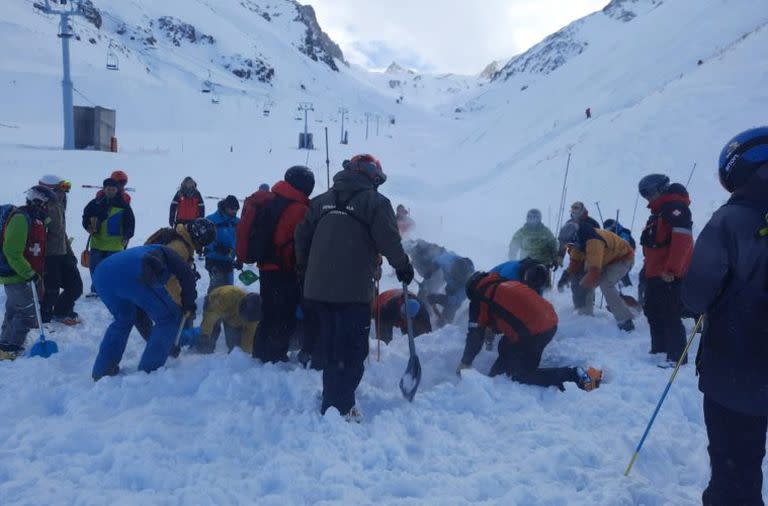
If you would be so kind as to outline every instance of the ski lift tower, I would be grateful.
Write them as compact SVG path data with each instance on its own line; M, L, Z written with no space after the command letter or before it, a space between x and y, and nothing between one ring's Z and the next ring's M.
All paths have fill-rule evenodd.
M61 9L53 10L49 0L44 0L43 3L35 2L33 6L44 13L60 16L60 32L58 36L61 40L63 68L62 91L64 130L64 141L63 150L75 150L73 99L73 86L70 69L70 50L69 41L73 34L69 22L71 16L85 16L85 9L80 0L71 0L67 8L67 0L60 0Z
M304 115L304 131L302 135L300 132L299 141L299 149L314 149L312 135L308 133L308 111L314 111L313 103L309 102L302 102L299 105L298 110L303 111Z
M346 132L344 126L344 122L348 112L348 109L343 107L339 107L338 111L341 117L341 137L340 144L347 144L348 140Z

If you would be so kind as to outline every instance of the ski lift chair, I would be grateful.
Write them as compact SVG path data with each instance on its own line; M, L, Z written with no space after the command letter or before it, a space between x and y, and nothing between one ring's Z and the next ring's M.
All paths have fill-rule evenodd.
M106 63L106 69L115 71L119 71L119 60L117 55L114 51L110 49L107 54Z

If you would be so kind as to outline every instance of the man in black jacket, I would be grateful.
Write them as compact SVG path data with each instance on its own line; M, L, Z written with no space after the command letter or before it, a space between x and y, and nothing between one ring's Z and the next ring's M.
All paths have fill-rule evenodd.
M712 217L696 241L691 265L683 282L682 302L695 313L706 313L707 320L697 360L697 369L700 375L699 388L704 394L704 416L708 434L711 478L702 498L704 505L762 505L762 462L765 452L768 421L768 126L745 131L730 141L721 152L719 163L721 183L732 196Z
M389 200L376 190L386 179L379 161L367 154L354 157L343 164L344 170L334 175L334 185L330 190L312 200L304 221L297 227L295 235L295 250L298 271L304 274L304 299L311 301L320 325L320 341L326 352L327 363L323 373L323 397L321 410L323 414L332 406L349 419L359 421L360 415L355 405L355 391L364 374L364 361L368 353L368 339L371 317L371 305L374 295L374 277L380 253L395 268L398 280L410 284L414 275L413 268L402 247L394 212Z

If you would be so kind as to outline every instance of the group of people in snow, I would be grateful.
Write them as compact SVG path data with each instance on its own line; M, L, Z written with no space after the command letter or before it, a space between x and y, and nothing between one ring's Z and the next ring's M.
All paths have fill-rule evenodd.
M192 178L185 178L170 207L169 226L154 233L144 245L127 248L135 230L126 174L116 170L83 212L82 224L88 233L92 289L115 318L106 331L92 370L94 380L116 374L129 335L134 325L147 342L138 369L151 373L186 344L201 353L212 353L222 329L228 350L239 347L263 362L288 362L290 341L301 321L300 364L323 370L322 414L333 407L350 420L361 419L354 394L363 376L372 318L383 341L390 342L395 326L405 332L407 318L413 316L415 335L452 323L463 302L468 299L468 332L457 374L470 367L481 349L502 335L490 376L505 374L520 383L561 388L568 381L587 391L600 387L602 371L589 367L540 367L542 354L557 332L558 314L542 294L552 285L551 274L570 260L556 284L560 292L570 287L574 307L579 314L592 315L598 286L621 331L634 332L635 304L619 290L630 285L636 245L630 231L615 220L596 223L582 202L575 202L557 237L542 223L541 212L533 208L510 242L507 261L486 272L476 270L473 261L425 240L402 239L415 227L407 209L398 205L397 214L379 188L387 180L380 161L367 153L345 160L330 189L310 200L315 184L313 173L305 166L292 166L272 188L265 185L246 199L239 219L240 201L232 195L220 200L216 212L205 218L205 204ZM639 284L641 305L651 328L650 353L664 353L669 364L688 362L683 313L708 316L697 360L713 475L704 496L705 504L749 503L760 496L768 410L768 326L768 127L742 132L723 148L719 163L720 181L732 197L711 219L694 245L688 190L661 173L642 177L637 188L651 212L640 239L644 261ZM26 192L26 205L0 207L1 234L0 279L6 290L6 311L0 336L0 357L15 358L23 352L27 333L35 324L32 284L40 287L43 321L78 322L73 304L82 292L82 282L66 230L65 214L69 182L47 175ZM406 307L402 289L377 291L384 256L405 288L420 274L414 309ZM197 289L196 254L204 256L210 279L201 325L195 328ZM248 262L259 265L260 293L250 293L234 285L234 272Z

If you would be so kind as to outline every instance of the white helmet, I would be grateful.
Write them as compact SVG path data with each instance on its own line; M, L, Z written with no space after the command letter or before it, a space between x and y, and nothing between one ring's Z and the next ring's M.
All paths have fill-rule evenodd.
M51 174L46 174L40 178L39 183L40 184L48 187L54 189L58 188L60 184L64 181L61 177Z
M27 203L31 205L42 205L47 204L49 200L55 198L53 191L47 187L42 185L35 185L28 190L25 195Z

